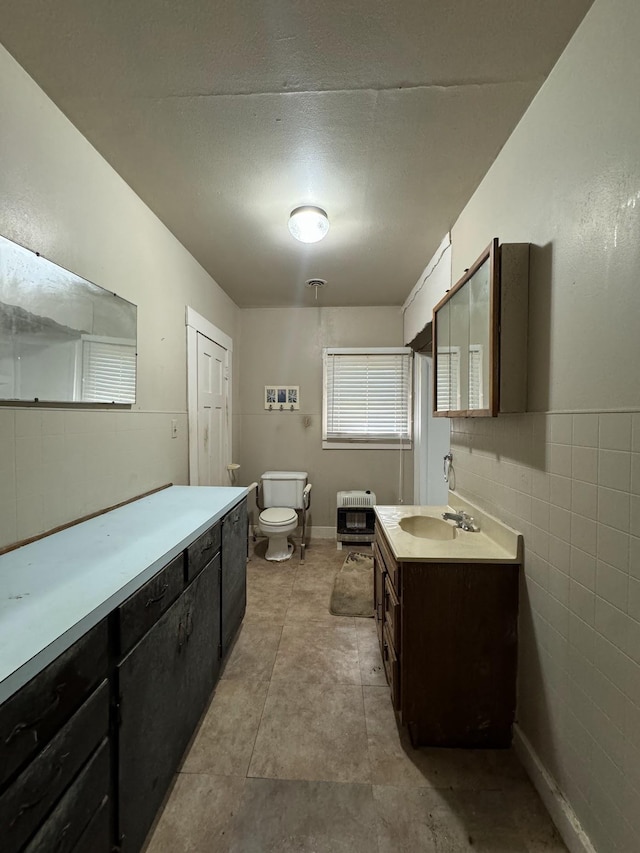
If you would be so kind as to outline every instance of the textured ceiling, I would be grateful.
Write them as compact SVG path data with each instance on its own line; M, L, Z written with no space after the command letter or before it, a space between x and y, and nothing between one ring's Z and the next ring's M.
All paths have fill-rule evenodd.
M1 0L0 40L51 98L240 306L313 304L313 293L303 283L313 276L329 281L317 296L321 305L400 305L540 87L593 0L396 0L235 0L231 2L152 0ZM296 242L285 227L291 209L306 202L326 208L332 228L323 242L308 246Z

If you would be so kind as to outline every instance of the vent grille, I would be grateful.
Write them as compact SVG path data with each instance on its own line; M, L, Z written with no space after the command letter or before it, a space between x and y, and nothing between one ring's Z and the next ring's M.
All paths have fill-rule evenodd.
M367 493L366 491L350 490L352 491L342 491L337 493L337 507L371 507L376 505L376 495L372 492Z

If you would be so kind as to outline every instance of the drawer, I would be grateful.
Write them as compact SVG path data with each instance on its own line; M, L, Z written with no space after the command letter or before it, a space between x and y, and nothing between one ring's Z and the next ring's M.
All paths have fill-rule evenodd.
M401 589L400 585L401 579L401 567L396 561L386 540L381 532L376 532L376 543L387 572L396 592L398 599L401 599Z
M204 568L221 548L221 522L218 522L204 533L189 546L187 550L187 579L190 583Z
M399 712L401 707L400 688L400 670L398 658L388 631L385 625L383 637L382 654L386 677L390 688L393 709Z
M2 853L16 853L34 833L48 813L67 788L101 740L108 735L109 699L108 683L105 679L100 686L9 787L0 798L0 825L3 829L2 838Z
M384 605L383 601L384 595L384 580L386 573L380 553L375 541L373 545L374 567L374 585L375 619L379 642L382 646L382 633L384 614Z
M383 599L384 609L384 623L397 653L401 654L401 609L394 589L387 574L384 580L384 595Z
M107 621L103 620L0 706L0 792L5 783L19 772L29 759L42 749L80 706L95 687L107 674L108 656L108 644Z
M185 555L181 553L131 596L119 607L120 633L120 653L123 657L144 635L177 598L184 587L184 575Z
M105 738L26 848L24 853L107 853L111 848L110 801L108 796L109 782L109 745Z
M98 809L94 814L78 842L73 849L73 853L111 853L118 848L113 845L112 834L111 802L106 795ZM37 853L29 850L25 853Z
M112 831L111 802L106 795L98 809L94 814L79 840L73 849L73 853L112 853L116 849L112 840ZM25 853L37 853L29 850Z

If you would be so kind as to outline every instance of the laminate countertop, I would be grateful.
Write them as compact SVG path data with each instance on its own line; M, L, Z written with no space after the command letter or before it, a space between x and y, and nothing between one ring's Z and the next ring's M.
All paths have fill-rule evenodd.
M0 556L0 703L5 700L138 589L160 569L227 513L248 494L247 488L172 486Z

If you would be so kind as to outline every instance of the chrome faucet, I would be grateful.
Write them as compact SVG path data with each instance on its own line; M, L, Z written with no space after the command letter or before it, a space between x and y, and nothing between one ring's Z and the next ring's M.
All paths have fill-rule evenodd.
M446 520L451 520L457 523L457 527L465 531L474 532L478 530L474 525L474 519L461 509L456 512L444 512L441 517Z

